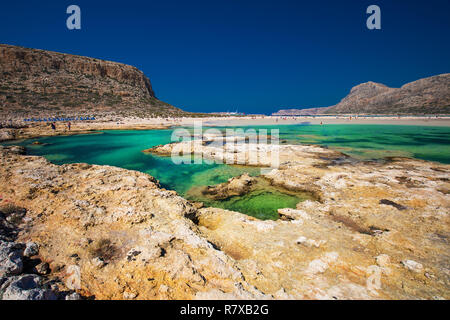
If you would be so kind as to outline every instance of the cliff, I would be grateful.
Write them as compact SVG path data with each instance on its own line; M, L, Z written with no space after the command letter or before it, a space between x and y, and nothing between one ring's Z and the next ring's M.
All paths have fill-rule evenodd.
M150 81L142 72L133 66L91 58L40 50L0 44L0 113L2 117L19 117L23 116L36 117L42 116L93 115L100 116L106 114L143 117L153 115L163 115L182 112L178 109L157 99L152 88Z

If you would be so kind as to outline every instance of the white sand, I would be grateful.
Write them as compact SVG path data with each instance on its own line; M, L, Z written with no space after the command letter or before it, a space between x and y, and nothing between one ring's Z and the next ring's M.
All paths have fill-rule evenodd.
M162 123L164 124L193 125L194 121L202 121L202 126L240 126L277 125L298 124L306 122L313 124L375 124L398 125L440 126L450 126L450 117L433 118L423 117L379 117L375 118L371 117L359 117L350 119L346 117L306 117L268 117L260 117L253 119L248 117L200 118L202 119L184 118L176 120L163 121L159 120L158 124Z

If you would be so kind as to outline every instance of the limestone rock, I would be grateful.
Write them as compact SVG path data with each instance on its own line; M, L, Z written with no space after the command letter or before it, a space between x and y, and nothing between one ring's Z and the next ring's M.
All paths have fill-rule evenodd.
M106 264L106 263L102 258L98 257L97 257L93 259L92 258L92 262L95 267L99 269L103 268Z
M65 296L65 300L82 300L82 298L79 293L74 292L72 293L71 293Z
M233 196L239 196L248 193L252 184L256 180L247 174L242 174L241 176L229 179L228 182L214 186L208 186L201 192L205 195L207 195L216 200L222 200L227 199Z
M404 260L401 262L404 267L411 271L418 273L423 271L423 266L422 264L417 262L413 260Z
M35 268L35 272L40 275L47 275L51 273L51 270L49 264L45 262L40 262Z
M137 296L137 294L133 292L125 291L123 294L123 298L127 300L131 300L136 298Z
M309 239L303 236L300 236L296 241L297 244L300 244L309 247L314 247L318 248L322 245L326 243L326 240L317 240Z
M385 254L380 254L375 258L376 260L377 265L381 267L388 267L390 264L390 259L389 255Z
M4 300L56 300L57 298L56 294L52 291L46 288L42 284L42 280L39 276L33 275L22 275L20 276L16 276L9 278L7 282L3 284L0 290L0 298Z
M280 216L280 219L289 221L290 220L295 220L310 219L310 217L305 211L301 210L288 208L283 208L285 209L278 209L278 212Z
M12 242L8 242L0 240L0 277L20 274L23 269L23 259L22 261L23 246Z
M24 256L27 257L32 257L38 255L39 251L39 245L33 242L29 242L27 243L26 244L25 249L23 253Z

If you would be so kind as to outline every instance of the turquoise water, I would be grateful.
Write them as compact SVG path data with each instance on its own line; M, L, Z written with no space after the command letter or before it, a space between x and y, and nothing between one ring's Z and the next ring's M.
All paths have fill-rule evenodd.
M189 199L189 190L194 187L218 184L246 172L253 176L260 174L259 168L221 165L215 164L189 164L175 165L169 157L162 157L140 152L155 145L170 143L172 130L150 130L148 131L107 131L96 134L68 136L45 137L8 143L27 147L28 154L45 156L48 160L56 164L75 163L80 162L103 165L110 165L145 172L157 178L163 187L176 191L181 195ZM264 126L243 128L268 129L279 129L281 143L304 144L317 144L341 151L357 159L378 159L390 156L404 156L450 164L450 128L442 127L366 125L285 125L283 126ZM264 219L276 219L276 208L293 207L304 198L284 193L278 190L258 190L249 195L209 204L249 214ZM31 144L38 140L42 145Z
M328 147L335 150L341 151L346 154L358 159L379 159L394 156L401 156L445 163L450 163L450 127L434 127L418 126L396 125L296 125L268 126L250 127L258 129L267 129L269 134L271 129L280 129L280 141L289 144L314 144Z
M230 178L246 172L254 176L260 173L259 168L253 168L212 164L185 164L177 165L173 163L170 157L162 157L149 154L145 154L141 151L153 146L170 143L172 130L147 130L145 131L107 131L97 134L67 136L45 137L17 142L12 144L26 146L28 154L45 156L49 161L56 164L77 163L84 163L115 166L147 173L158 179L164 188L175 190L180 194L184 196L193 185L213 185L225 182ZM35 140L43 145L34 145Z

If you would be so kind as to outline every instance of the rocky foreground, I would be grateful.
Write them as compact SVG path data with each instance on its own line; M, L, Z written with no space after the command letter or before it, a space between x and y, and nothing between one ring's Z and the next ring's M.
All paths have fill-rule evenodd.
M425 161L398 158L383 162L355 162L336 152L313 146L284 146L280 147L280 169L266 170L263 178L284 189L315 194L316 201L309 200L299 203L296 209L279 209L280 219L276 221L261 221L243 214L215 208L203 208L182 198L172 191L162 189L156 180L147 174L112 167L81 164L53 165L41 157L27 156L18 147L2 147L0 151L0 208L8 203L24 210L22 222L17 224L17 236L8 243L35 243L39 248L37 258L50 267L44 280L55 279L63 284L58 290L98 299L404 299L450 299L449 166ZM211 158L223 156L230 159L236 157L236 152L223 152L202 140L192 151ZM238 195L245 191L250 179L245 175L219 187L233 195L233 185L239 186ZM147 151L169 155L177 143L153 148ZM0 278L7 279L18 276L1 268ZM0 266L19 261L7 256L0 259ZM256 165L268 165L267 158L261 156ZM270 156L270 146L263 146L264 151ZM1 286L0 295L8 289Z

